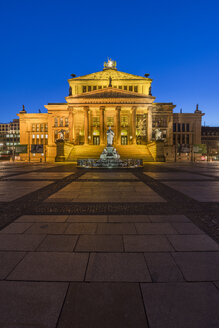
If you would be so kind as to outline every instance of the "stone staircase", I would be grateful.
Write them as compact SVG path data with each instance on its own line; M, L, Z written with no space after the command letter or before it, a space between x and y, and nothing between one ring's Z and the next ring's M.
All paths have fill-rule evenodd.
M99 146L93 145L77 145L73 146L72 144L72 148L67 157L66 155L66 161L73 162L78 160L79 159L89 159L87 158L94 159L98 159L100 156L105 147L106 146L102 146L98 145Z
M115 147L121 157L121 159L131 159L129 158L137 159L141 159L145 162L154 162L153 156L152 155L147 146L148 145L124 145L126 146L120 145L118 145Z
M68 144L65 153L66 161L73 162L78 160L79 159L88 159L86 158L94 159L98 159L106 145L100 146L99 144L98 146L94 145L76 145L76 146ZM119 145L115 147L121 157L121 159L141 159L145 162L152 162L155 160L154 159L151 153L146 145L129 145L121 146L123 145Z

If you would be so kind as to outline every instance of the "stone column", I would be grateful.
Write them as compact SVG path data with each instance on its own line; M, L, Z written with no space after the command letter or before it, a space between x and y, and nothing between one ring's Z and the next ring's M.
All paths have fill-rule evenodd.
M89 107L87 106L85 107L84 108L84 144L86 145L88 144L88 140L89 126L88 117Z
M132 131L132 143L135 144L136 144L136 113L137 107L135 106L133 107L132 108L132 117L131 121Z
M120 124L120 116L121 108L122 107L118 106L116 108L116 144L119 145L121 144L121 139Z
M104 114L105 108L106 107L102 106L100 108L100 144L104 144L105 135L104 122Z
M69 141L72 142L74 137L73 136L73 107L69 107L69 115L68 119L69 129Z
M146 141L150 142L152 139L152 109L150 106L148 109L148 119L147 134L147 138L148 140Z
M92 144L91 136L92 132L91 121L92 123L92 115L91 110L88 110L88 143L91 144Z

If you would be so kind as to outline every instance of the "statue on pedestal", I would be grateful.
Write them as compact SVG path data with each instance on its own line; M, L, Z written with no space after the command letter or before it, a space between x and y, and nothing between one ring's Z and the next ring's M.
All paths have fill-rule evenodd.
M112 147L114 137L114 133L112 129L111 128L110 126L109 129L107 131L107 147L110 146L108 147Z

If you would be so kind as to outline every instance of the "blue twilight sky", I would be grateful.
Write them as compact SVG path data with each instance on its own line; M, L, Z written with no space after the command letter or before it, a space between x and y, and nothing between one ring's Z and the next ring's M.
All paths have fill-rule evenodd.
M67 80L73 72L78 76L102 70L103 64L108 55L118 62L118 70L139 75L149 73L153 80L152 93L157 102L172 102L177 105L175 111L179 113L180 107L185 112L194 112L196 103L206 114L203 120L208 125L219 125L219 1L173 0L134 0L101 1L73 0L0 0L0 121L5 122L14 119L24 103L28 112L36 112L49 102L63 102L68 94L68 85Z

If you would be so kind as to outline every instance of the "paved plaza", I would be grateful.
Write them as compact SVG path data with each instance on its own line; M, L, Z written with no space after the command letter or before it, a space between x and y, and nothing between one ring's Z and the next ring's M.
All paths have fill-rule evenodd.
M10 328L32 327L42 328L164 328L219 328L219 163L200 163L192 164L170 163L148 163L141 169L117 169L113 170L99 169L78 169L74 164L56 164L0 163L0 328Z

